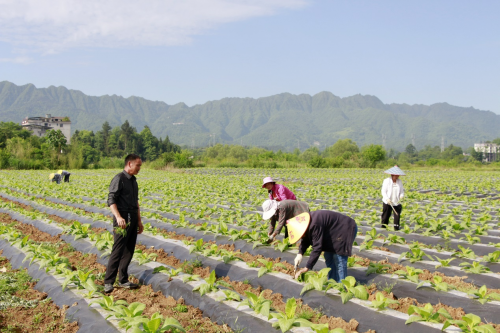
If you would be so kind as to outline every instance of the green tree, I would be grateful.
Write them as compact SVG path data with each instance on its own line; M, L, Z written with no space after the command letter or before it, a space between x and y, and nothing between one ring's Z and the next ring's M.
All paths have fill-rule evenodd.
M452 143L450 146L446 147L442 154L443 159L448 160L450 160L457 156L463 155L463 151L461 147L454 146Z
M129 124L128 120L126 120L121 126L121 134L123 138L124 142L124 149L126 153L128 153L127 149L127 145L129 142L129 141L133 135L136 131L136 129Z
M405 149L405 152L409 155L407 156L414 157L417 155L417 150L413 144L409 144Z
M339 140L333 145L325 149L324 153L325 157L335 157L344 155L344 153L349 152L352 154L358 153L359 151L357 144L350 139L342 139L344 140Z
M63 133L59 130L49 130L46 135L48 145L57 151L58 160L59 162L60 155L62 151L62 149L66 147L67 140Z
M363 147L362 153L364 158L371 163L371 166L374 166L376 162L377 162L381 161L385 159L385 151L381 145L375 145L371 144L371 145Z
M110 132L112 128L111 127L108 122L109 121L105 121L102 126L102 131L101 129L102 136L104 143L104 151L107 153L109 153L109 144L108 146L109 140Z
M25 139L29 138L32 134L28 131L22 128L22 126L16 123L12 122L0 122L0 148L5 148L6 141L9 139L16 137L20 137L24 139Z

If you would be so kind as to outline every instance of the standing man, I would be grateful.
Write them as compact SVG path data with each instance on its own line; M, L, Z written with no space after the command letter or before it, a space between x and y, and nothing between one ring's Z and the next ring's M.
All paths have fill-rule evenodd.
M307 217L307 214L300 215L291 220L287 221L290 231L290 243L294 243L301 239L302 240L299 246L299 253L295 259L295 265L296 267L301 263L303 255L309 246L313 247L308 261L306 267L297 272L295 278L313 268L322 252L324 252L326 266L331 268L327 278L339 282L347 277L347 265L348 257L352 255L352 249L353 243L357 234L357 226L355 220L347 216L334 211L324 210L312 211Z
M135 176L139 173L142 163L141 159L138 155L130 154L125 157L125 166L123 171L115 176L110 183L108 199L107 203L110 208L113 215L114 238L114 242L108 264L104 281L104 292L109 293L113 291L113 285L119 271L119 286L125 288L133 289L138 288L138 285L128 281L128 268L134 253L136 243L137 235L143 233L143 226L140 213L138 198L138 187ZM125 229L125 233L116 233L117 228Z

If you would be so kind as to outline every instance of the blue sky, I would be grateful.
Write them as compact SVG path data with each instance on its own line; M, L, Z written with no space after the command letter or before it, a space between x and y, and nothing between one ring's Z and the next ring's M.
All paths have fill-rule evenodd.
M500 10L500 1L326 1L288 0L146 0L138 2L131 0L86 1L68 0L7 0L2 2L0 13L0 81L7 80L19 85L32 83L39 87L62 85L92 95L116 94L126 97L133 95L174 104L180 102L192 105L228 97L262 97L284 92L314 94L325 90L342 97L360 94L375 95L385 103L429 104L441 102L500 113L500 24L497 17Z

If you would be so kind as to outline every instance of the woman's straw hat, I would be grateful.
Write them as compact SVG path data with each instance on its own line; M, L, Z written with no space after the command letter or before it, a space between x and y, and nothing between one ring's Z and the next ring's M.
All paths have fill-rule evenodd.
M396 164L395 166L385 171L384 172L384 173L392 175L397 175L404 176L406 175Z
M296 243L304 234L308 227L310 220L310 215L307 211L303 213L298 215L293 218L286 221L286 225L288 229L289 239L289 243L292 244Z
M265 184L272 182L276 182L270 177L267 177L263 179L262 189L263 187L264 189Z

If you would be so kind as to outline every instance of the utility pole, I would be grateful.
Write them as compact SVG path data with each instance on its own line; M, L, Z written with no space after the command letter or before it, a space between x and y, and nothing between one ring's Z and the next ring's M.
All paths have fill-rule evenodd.
M299 149L300 152L300 143L299 139L297 139L298 144L297 148Z
M415 134L412 134L412 144L415 148L416 147L415 144Z
M442 136L441 141L441 152L444 152L445 146L444 136Z

